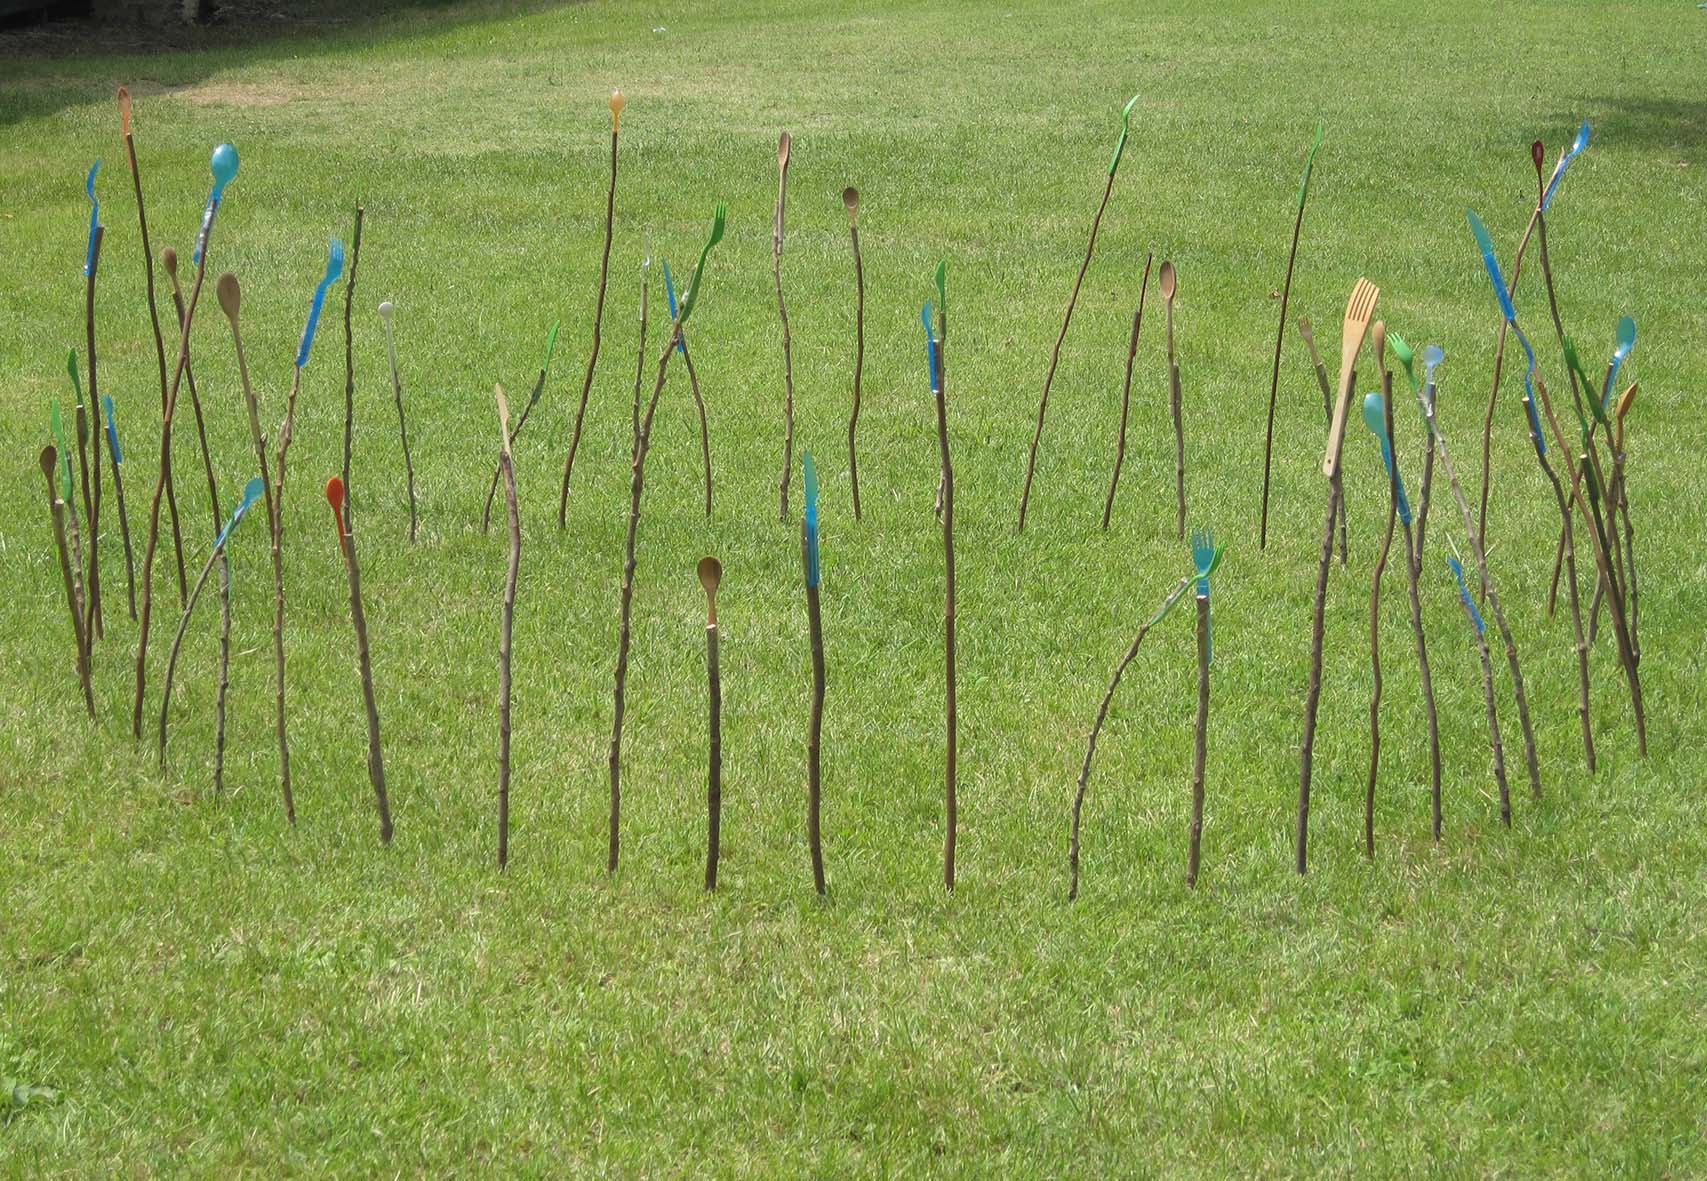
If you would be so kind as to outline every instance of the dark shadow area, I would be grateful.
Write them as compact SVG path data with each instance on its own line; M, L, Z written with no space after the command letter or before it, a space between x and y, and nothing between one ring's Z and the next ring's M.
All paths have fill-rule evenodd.
M350 30L358 35L410 12L441 15L445 24L462 24L517 15L554 6L551 0L515 0L509 3L472 3L468 0L303 0L206 0L207 20L196 24L182 18L183 0L27 0L0 0L0 59L70 59L115 54L142 54L229 49ZM20 6L31 11L7 12Z
M137 7L155 5L171 8L182 0L133 0L115 13L96 5L94 15L68 17L33 14L0 19L0 127L51 114L68 105L111 98L112 81L96 74L113 56L138 58L126 80L138 97L200 82L213 73L247 61L262 62L303 52L330 53L358 52L379 45L472 24L507 19L579 2L575 0L367 0L359 5L345 0L220 0L210 22L198 25L176 19L163 22L138 17ZM170 83L150 82L147 58L171 59L160 72Z
M1561 127L1573 127L1586 115L1590 119L1593 141L1685 155L1698 155L1707 144L1707 100L1682 100L1657 98L1600 96L1583 99L1570 110L1555 117L1552 122Z

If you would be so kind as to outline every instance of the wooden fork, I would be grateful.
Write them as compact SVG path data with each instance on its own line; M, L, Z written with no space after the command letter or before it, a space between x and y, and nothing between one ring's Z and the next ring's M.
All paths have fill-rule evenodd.
M1360 277L1350 297L1344 319L1342 333L1342 355L1338 389L1323 466L1323 474L1331 480L1337 477L1341 460L1341 453L1354 377L1354 364L1368 330L1380 290L1364 277Z

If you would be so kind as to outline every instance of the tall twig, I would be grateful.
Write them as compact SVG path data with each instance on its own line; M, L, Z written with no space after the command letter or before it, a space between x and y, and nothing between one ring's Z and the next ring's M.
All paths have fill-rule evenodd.
M788 492L792 470L793 412L793 391L791 339L780 271L785 229L786 186L792 136L785 129L780 135L778 149L779 183L773 222L773 272L782 337L785 386L784 421L784 450L781 476L779 482L779 521L786 522L788 517Z
M364 206L357 204L348 268L345 280L344 323L345 389L345 407L341 477L345 493L342 510L342 518L345 531L349 531L353 500L351 477L354 409L354 381L352 307L358 272L364 216Z
M130 617L134 620L136 616L134 558L121 470L122 454L118 439L114 405L111 395L102 394L100 401L105 413L105 426L126 565L128 607Z
M855 436L861 405L864 342L863 321L865 289L857 223L857 214L860 196L857 189L849 185L843 192L844 205L848 213L856 282L856 333L852 401L848 429L849 466L853 509L856 522L861 520L861 502L859 488Z
M508 561L500 625L499 649L498 864L501 871L507 865L509 822L509 791L511 764L512 633L521 544L518 503L511 448L511 433L507 406L501 385L495 385L500 429L499 469L505 486L509 544Z
M105 226L96 224L89 249L85 317L89 383L88 394L95 434L92 485L85 469L85 497L90 537L88 553L88 611L92 619L93 636L104 637L104 618L100 590L99 568L100 512L102 491L99 400L95 324L96 281ZM77 408L80 459L84 450L85 430L85 408L80 402Z
M1305 341L1323 400L1325 419L1331 426L1333 411L1333 393L1330 382L1314 341L1309 317L1300 317L1297 323L1298 331ZM1342 568L1347 564L1347 528L1344 502L1342 497L1338 507L1339 543L1339 558Z
M410 515L409 538L412 543L417 539L417 510L414 473L409 445L400 378L392 329L393 304L388 300L380 302L379 311L385 324L388 359L394 394L394 401L398 416L401 446L406 474L406 484ZM487 509L489 515L492 493L489 489ZM493 489L498 475L495 469Z
M821 738L826 679L820 602L816 491L811 459L807 452L803 465L806 470L805 511L800 530L812 669L812 688L807 745L807 836L815 890L821 897L826 891L822 851L821 814ZM945 854L945 875L952 875L952 839L953 825L951 820Z
M1134 315L1125 368L1116 453L1102 519L1102 530L1108 531L1112 508L1125 456L1131 384L1136 352L1140 334L1147 286L1153 255L1147 251L1139 296Z
M614 195L616 186L620 114L626 101L620 90L613 90L609 100L612 121L609 182L604 236L592 334L592 343L574 424L571 442L567 453L560 494L558 521L560 530L565 526L568 489L574 461L582 433L583 423L600 348L602 319L607 283L613 229Z
M942 486L941 524L944 552L945 588L944 628L945 632L946 718L944 885L952 892L955 882L955 858L957 831L957 761L956 636L956 593L953 536L954 512L954 481L946 416L944 347L946 342L946 309L938 306L938 337L932 350L935 360L932 385L936 406Z
M47 483L48 497L63 584L72 625L75 647L75 667L87 710L91 720L96 716L87 661L82 618L79 613L65 528L65 507L56 487L59 464L58 452L52 444L40 452L40 465Z
M366 715L368 737L367 768L375 793L382 843L389 844L393 834L382 754L377 706L373 688L368 630L362 598L358 557L347 510L347 492L338 476L327 483L327 499L332 509L349 586L352 622L357 642L357 658Z

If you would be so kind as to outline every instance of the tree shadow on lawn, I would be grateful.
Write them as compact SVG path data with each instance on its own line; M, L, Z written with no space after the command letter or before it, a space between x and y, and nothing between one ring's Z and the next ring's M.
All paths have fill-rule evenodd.
M1568 112L1555 116L1549 125L1573 128L1587 111L1595 142L1677 154L1678 159L1699 155L1707 144L1707 101L1624 96L1620 97L1603 96L1583 99Z
M305 53L358 54L389 42L433 35L460 26L511 19L579 3L583 0L369 0L357 7L344 0L223 0L216 21L206 26L172 25L154 27L116 16L53 20L14 28L0 28L0 127L50 115L68 106L111 99L114 73L129 73L136 81L126 81L139 96L197 85L214 73ZM161 75L170 81L149 85L148 75Z

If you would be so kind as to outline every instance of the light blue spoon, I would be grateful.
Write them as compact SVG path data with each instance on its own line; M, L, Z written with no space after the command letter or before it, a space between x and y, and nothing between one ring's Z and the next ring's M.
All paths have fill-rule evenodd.
M1557 167L1542 197L1541 207L1543 214L1547 211L1556 189L1570 163L1588 145L1590 137L1590 123L1585 119L1581 125L1570 149Z
M1369 392L1363 402L1363 417L1368 428L1376 437L1379 444L1384 465L1390 480L1394 481L1398 514L1403 524L1408 527L1411 523L1411 512L1402 479L1395 471L1393 454L1386 426L1384 401L1380 392Z
M204 212L192 260L195 264L200 265L211 230L213 219L225 187L236 176L239 166L239 159L235 147L229 143L222 143L214 149L210 159L210 167L214 181Z
M1601 402L1603 415L1608 411L1612 393L1615 387L1618 370L1633 348L1636 340L1636 326L1633 317L1626 315L1620 318L1617 328L1616 346L1607 378L1603 390Z
M99 224L99 203L94 191L94 183L101 161L98 157L88 171L85 188L86 193L91 205L84 272L85 276L92 274L94 268L96 232Z
M668 305L672 321L678 317L678 306L673 284L673 277L666 258L662 259L662 268L665 282ZM677 349L685 358L685 331L678 336Z
M1454 575L1461 598L1468 609L1478 635L1485 634L1485 624L1467 588L1461 564L1457 558L1449 556L1446 560Z
M224 545L227 537L262 494L264 486L261 477L252 477L247 483L241 499L229 520L216 539L214 547L216 551Z
M101 399L106 421L106 431L113 465L117 467L122 461L122 455L116 429L114 404L111 395L103 394Z
M1525 405L1531 428L1532 441L1539 455L1544 456L1547 448L1535 404L1533 385L1536 361L1532 347L1516 323L1515 310L1496 259L1491 238L1485 226L1473 210L1467 210L1467 218L1480 250L1484 264L1493 286L1503 314L1526 354L1528 364L1525 376L1526 397Z
M325 272L312 297L310 310L300 342L295 364L299 368L305 365L308 359L327 289L342 276L344 261L344 247L340 239L333 237L330 241L328 257Z
M804 525L806 540L806 578L808 587L818 587L820 579L818 524L818 482L813 461L809 451L803 454L803 479L805 492Z
M1423 354L1425 369L1424 392L1424 402L1427 408L1425 415L1425 424L1428 428L1431 440L1433 436L1432 420L1428 417L1434 409L1436 384L1433 375L1435 368L1444 360L1444 354L1440 346L1431 344L1425 347Z
M930 389L934 394L938 388L936 344L932 328L932 303L928 299L921 307L921 319L924 329L927 348L927 376Z

